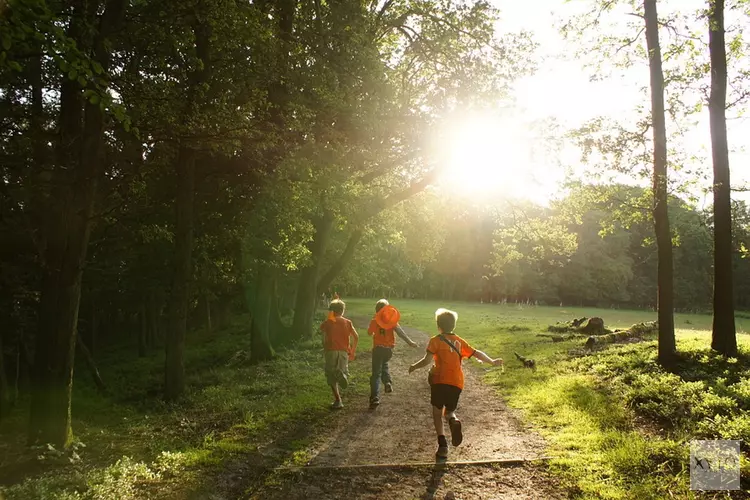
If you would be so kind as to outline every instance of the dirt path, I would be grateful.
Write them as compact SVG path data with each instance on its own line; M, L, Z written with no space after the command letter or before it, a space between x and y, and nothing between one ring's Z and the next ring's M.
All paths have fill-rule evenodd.
M449 498L461 499L528 498L564 498L562 494L541 467L529 464L512 467L486 465L417 467L408 464L434 462L436 443L430 409L427 369L408 375L408 365L422 356L429 337L426 333L410 328L404 328L409 336L419 343L419 348L411 349L399 340L390 364L394 393L381 395L381 404L376 410L369 410L367 396L348 398L344 392L345 416L310 450L313 457L308 466L321 467L284 472L276 487L263 493L262 498L295 499L309 498L328 499L380 499ZM481 369L466 369L466 382L457 413L463 422L464 440L461 446L450 449L449 462L507 459L532 459L544 456L545 444L541 437L524 427L514 413L479 379ZM394 464L393 467L363 468L349 468L356 465ZM354 363L365 364L369 369L370 357L368 353L359 357ZM367 319L354 319L361 333L366 327ZM363 334L361 342L371 342ZM369 383L361 378L357 383Z

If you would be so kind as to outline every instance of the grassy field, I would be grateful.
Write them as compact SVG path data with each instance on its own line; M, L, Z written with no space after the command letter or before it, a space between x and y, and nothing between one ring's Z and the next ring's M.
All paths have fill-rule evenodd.
M24 445L27 401L23 401L0 425L0 499L53 499L207 498L210 491L238 494L274 477L262 472L276 465L306 463L308 445L325 426L315 425L323 419L341 418L327 411L330 395L323 376L320 341L307 341L278 353L277 360L257 366L248 366L249 318L239 317L229 329L213 333L193 331L188 340L186 366L189 376L189 394L179 405L167 405L160 401L164 352L156 351L139 360L133 349L122 347L100 352L98 362L109 393L98 395L85 370L78 367L74 389L74 433L82 444L74 455L46 449L28 450ZM586 356L580 348L583 340L555 343L537 336L548 324L586 315L600 315L612 329L654 319L654 314L628 311L506 306L397 300L404 324L434 332L434 311L440 304L459 311L458 333L489 354L507 359L507 371L485 367L485 379L549 439L553 470L573 493L582 498L689 498L686 441L695 437L739 438L750 442L750 390L749 371L750 338L740 334L741 360L724 360L709 353L710 316L677 315L680 362L673 374L655 367L655 342L614 346ZM367 364L352 363L354 391L367 391ZM372 300L349 300L349 314L370 316L374 305ZM523 368L513 359L513 351L536 359L539 367L535 373ZM748 331L750 319L739 319L739 330ZM365 351L371 346L365 338L358 349Z
M329 412L330 391L324 380L321 341L308 341L278 353L277 360L257 366L248 366L249 322L247 317L239 317L230 328L213 334L202 331L192 332L187 342L186 363L189 392L181 404L167 405L160 400L163 372L163 351L154 351L144 358L137 358L134 351L119 348L102 352L98 362L102 376L108 386L108 395L98 395L84 368L77 369L73 400L74 432L77 440L83 444L74 455L47 449L29 450L24 446L28 401L21 401L15 412L0 422L0 486L0 499L69 500L73 499L208 498L210 492L224 491L236 495L255 485L248 483L237 484L237 476L264 481L263 470L277 465L305 463L308 443L315 435L316 423L325 418L339 418ZM365 368L355 364L352 375L355 391L367 391ZM242 470L248 464L259 467L254 471Z
M538 336L548 325L582 316L601 316L609 328L625 328L635 323L656 320L654 313L635 311L478 304L403 300L394 303L402 313L402 323L431 332L435 331L434 312L437 307L447 307L459 312L457 332L478 348L506 360L508 369L486 368L485 381L496 386L499 392L547 437L550 444L551 468L564 479L566 486L577 496L584 498L690 498L688 465L689 441L697 438L750 440L750 336L742 332L738 337L741 347L740 359L723 359L709 351L711 316L676 314L679 361L673 372L667 372L656 366L656 344L654 340L623 345L614 345L592 354L582 349L584 338L553 344L550 339ZM348 308L352 314L372 314L373 300L348 300ZM536 359L538 367L536 373L524 368L514 359L514 352ZM750 319L738 318L738 332L750 330ZM745 458L743 465L743 485L747 490L748 464ZM715 494L715 498L725 498L727 494ZM733 498L744 497L740 491Z

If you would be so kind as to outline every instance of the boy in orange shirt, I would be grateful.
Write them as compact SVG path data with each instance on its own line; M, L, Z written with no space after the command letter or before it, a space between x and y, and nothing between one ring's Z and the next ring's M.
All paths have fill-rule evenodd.
M379 395L381 380L384 384L386 393L392 393L392 380L389 370L389 362L392 357L395 344L394 332L413 348L419 345L408 337L398 323L400 315L396 309L385 299L380 299L375 306L375 314L368 328L368 334L373 338L372 367L370 382L371 391L370 396L370 408L374 409L380 404Z
M343 405L339 388L346 388L348 384L348 360L353 360L358 341L358 335L351 321L343 317L345 309L345 303L340 300L333 300L329 305L329 317L321 324L320 328L324 335L325 365L326 380L333 390L334 401L331 405L331 409L342 409Z
M480 361L499 366L503 364L503 359L493 359L481 351L476 350L460 337L453 333L457 321L458 313L441 308L436 311L436 319L439 335L432 337L427 347L424 358L410 366L409 373L429 365L434 359L434 366L430 369L431 400L434 425L438 438L438 449L436 453L436 459L445 459L448 455L447 441L444 432L443 416L447 419L451 434L453 447L461 444L463 438L461 422L455 414L460 394L464 385L464 376L462 368L462 362L464 358L474 357Z

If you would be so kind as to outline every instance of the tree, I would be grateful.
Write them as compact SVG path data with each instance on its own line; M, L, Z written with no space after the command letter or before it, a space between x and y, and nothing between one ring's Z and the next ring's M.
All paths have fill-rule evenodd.
M166 400L177 400L185 390L184 348L187 325L189 290L193 267L192 256L193 250L195 178L195 171L198 145L189 138L181 138L174 165L177 182L175 206L176 211L174 272L168 309L169 325L167 329L164 396ZM202 86L207 84L212 75L211 47L212 29L206 16L207 12L203 9L193 14L192 29L195 42L195 66L190 70L187 80L187 89L182 119L188 124L195 119L207 97L203 95Z
M653 137L653 216L658 253L658 315L659 329L658 360L664 367L672 364L676 350L674 323L673 269L672 238L669 225L668 203L667 140L664 104L664 78L662 70L661 53L659 41L659 21L657 11L656 0L644 0L644 13L649 60L651 98L651 110Z
M709 101L710 126L713 164L714 226L714 274L712 348L726 356L737 356L736 330L734 314L732 216L729 156L726 121L727 67L724 20L724 0L710 0L708 20L709 24L709 46L711 69L711 89Z
M92 54L92 58L70 58L60 64L61 76L58 126L60 133L56 146L56 163L54 186L50 195L48 209L48 222L45 228L44 268L41 289L39 323L34 364L34 392L31 407L29 442L49 443L66 448L72 441L71 399L74 358L83 269L86 257L98 180L103 171L105 112L101 89L106 88L112 50L109 38L119 27L124 17L127 2L120 0L108 0L94 8L84 2L73 2L69 8L70 20L67 27L67 36L83 54ZM85 98L83 90L90 86L97 75L99 90Z
M310 261L300 272L292 334L298 337L310 334L317 296L351 260L369 221L384 210L419 192L432 182L435 174L435 163L424 150L424 133L455 110L475 106L480 102L496 102L506 96L510 80L531 68L520 64L521 56L531 48L523 35L502 39L494 35L493 23L497 12L481 1L469 7L451 1L438 4L411 2L386 2L382 5L342 13L347 22L331 21L331 28L337 39L350 41L331 56L336 61L349 58L362 66L362 84L340 94L343 102L351 102L357 113L339 116L340 110L326 99L321 113L324 118L340 117L330 129L320 126L316 130L315 151L334 157L321 172L332 179L320 194L310 219L315 229L308 246ZM349 242L328 270L320 269L334 228L343 226L349 231ZM351 65L337 64L331 77L351 82ZM362 64L363 55L375 60Z

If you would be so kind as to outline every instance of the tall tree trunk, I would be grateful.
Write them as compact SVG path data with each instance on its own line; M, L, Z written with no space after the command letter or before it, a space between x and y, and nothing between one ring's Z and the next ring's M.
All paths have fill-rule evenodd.
M90 324L88 344L89 348L89 352L91 353L92 357L96 355L97 344L98 328L98 324L99 318L96 307L97 303L95 296L92 293L91 305Z
M205 314L206 328L209 333L213 331L212 319L211 306L210 299L208 293L204 293L204 298Z
M332 229L334 220L332 214L326 214L315 221L315 236L309 247L311 254L311 264L302 270L299 281L295 305L292 333L297 339L313 333L313 317L315 312L317 299L317 285L321 262L326 250Z
M147 306L144 301L142 302L139 311L139 317L138 352L138 356L142 358L146 356L147 352L148 323L146 314Z
M70 443L72 436L70 406L75 346L83 267L88 243L99 159L97 152L89 149L97 147L96 131L90 130L102 121L100 110L86 112L88 122L84 133L87 153L83 162L79 164L74 151L80 151L81 113L80 86L75 82L66 81L61 92L61 149L69 149L60 155L60 163L69 167L74 178L62 180L55 190L53 208L46 244L34 368L34 393L31 406L30 441L66 446Z
M187 139L182 138L175 166L177 180L175 242L175 263L172 287L168 308L169 325L167 329L165 369L165 399L172 402L183 395L185 387L184 354L188 311L189 287L192 276L192 261L194 218L195 173L196 151ZM210 52L211 27L205 18L196 16L193 27L196 53L202 63L190 73L188 80L188 94L184 116L188 119L198 113L197 107L201 88L208 80L211 69Z
M193 222L195 182L195 151L183 145L179 151L176 167L177 181L176 212L175 245L175 262L172 287L169 305L169 324L167 328L165 372L165 400L172 401L178 399L185 391L184 353L188 311L189 285L192 276Z
M0 332L0 418L1 418L8 413L11 403L11 398L6 371L5 356L3 346L2 332Z
M19 398L20 383L21 373L21 353L20 338L19 340L19 345L16 346L15 360L14 369L14 377L13 390L10 397L11 399L11 404L15 405Z
M70 408L75 340L80 295L82 268L87 244L96 178L93 164L84 164L80 162L83 109L80 84L62 75L60 102L59 140L57 162L64 170L55 172L59 175L51 196L48 219L45 230L45 249L35 356L29 436L29 443L51 443L57 446L68 446L72 438ZM83 21L74 14L69 31L73 38L79 39ZM82 16L78 9L76 15Z
M676 350L674 325L673 268L672 240L669 223L668 208L667 144L664 102L664 82L658 28L659 30L656 0L644 0L646 35L649 58L653 136L654 143L653 190L653 212L658 260L658 320L659 324L658 347L658 360L661 365L668 366L673 363Z
M71 401L74 358L83 266L85 261L98 176L103 171L104 117L99 106L83 102L81 85L63 74L60 92L60 133L57 149L59 168L57 181L50 202L50 216L47 231L39 312L39 330L37 334L34 367L34 388L31 405L29 435L29 443L49 443L66 448L72 440L71 415ZM84 26L96 24L84 16L96 14L96 10L82 2L77 2L74 6L69 33L82 50L91 47L95 58L106 72L109 68L110 54L106 37L117 28L123 17L126 4L124 0L108 0L100 19L99 30L90 45Z
M148 337L148 343L149 347L155 347L160 341L160 322L162 307L162 298L161 294L156 292L156 290L152 288L148 293L149 300L148 301L147 313L149 326Z
M32 359L29 353L28 348L23 338L19 338L17 348L17 361L16 370L15 393L14 398L15 400L19 399L22 390L29 391L31 376L31 369Z
M713 184L714 204L714 277L712 348L725 356L737 356L736 330L734 312L733 282L732 227L730 175L726 119L727 68L725 40L724 13L724 0L709 0L709 44L711 67L711 91L709 104L710 124L714 178Z
M266 360L272 359L274 355L274 351L272 347L270 334L271 328L271 318L272 304L275 299L275 280L276 278L274 269L269 266L260 266L256 280L256 289L253 307L251 331L251 353L250 362L254 364Z
M284 339L290 337L290 333L291 327L286 325L282 320L281 307L282 299L278 297L277 289L275 289L273 295L271 306L271 316L270 320L271 340L272 345L277 346ZM276 288L278 284L278 278L275 282Z

